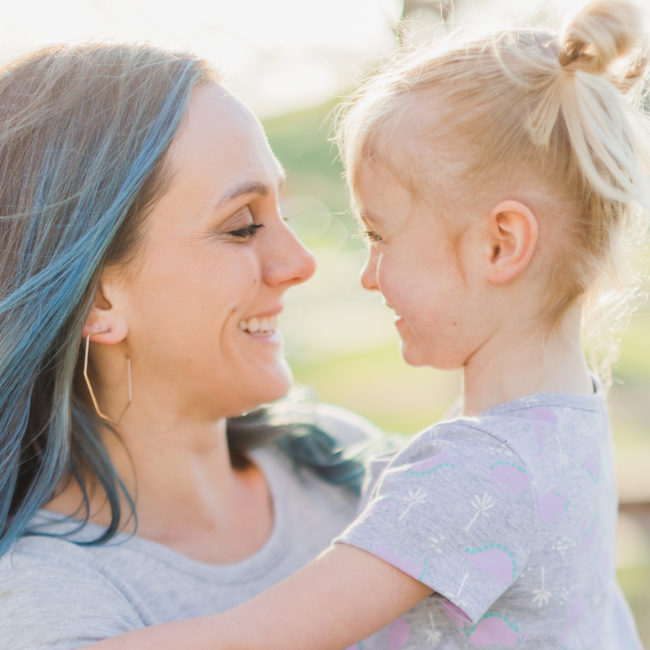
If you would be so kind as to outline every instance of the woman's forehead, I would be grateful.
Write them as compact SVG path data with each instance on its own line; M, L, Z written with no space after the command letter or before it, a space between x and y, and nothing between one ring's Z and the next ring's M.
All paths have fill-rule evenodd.
M273 154L259 122L245 105L218 85L210 84L195 89L190 100L183 122L170 148L168 161L177 181L188 183L197 187L208 184L213 186L219 196L244 183L258 183L277 186L283 174L282 168Z

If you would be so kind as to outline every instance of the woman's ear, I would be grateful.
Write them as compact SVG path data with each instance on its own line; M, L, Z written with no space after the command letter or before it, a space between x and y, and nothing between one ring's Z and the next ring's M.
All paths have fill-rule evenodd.
M487 278L490 282L497 285L506 284L518 277L527 267L531 259L537 243L538 231L537 219L529 207L519 201L507 200L497 204L487 215L487 239L488 243Z
M128 328L126 320L118 308L107 296L111 295L110 287L103 277L99 284L93 305L89 313L83 329L83 337L91 336L91 340L97 342L105 344L115 344L124 340L128 332Z

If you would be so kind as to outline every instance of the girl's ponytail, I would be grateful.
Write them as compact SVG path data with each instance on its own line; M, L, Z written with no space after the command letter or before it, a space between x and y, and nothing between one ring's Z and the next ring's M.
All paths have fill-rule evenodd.
M648 203L647 166L650 156L646 146L647 132L634 110L635 99L625 100L620 93L630 91L635 84L643 78L646 62L642 15L637 6L627 0L598 0L589 4L572 19L560 40L557 62L549 61L547 81L540 89L537 105L529 112L528 125L533 140L538 146L554 148L550 141L555 131L555 140L567 138L578 165L588 183L589 189L608 199L627 205L632 201Z
M605 75L618 86L625 90L641 78L646 64L645 55L638 56L643 49L645 37L641 12L637 5L627 1L605 0L598 0L589 4L576 14L565 29L560 43L559 64L564 70L586 72L592 74ZM629 64L612 75L611 65L632 54Z

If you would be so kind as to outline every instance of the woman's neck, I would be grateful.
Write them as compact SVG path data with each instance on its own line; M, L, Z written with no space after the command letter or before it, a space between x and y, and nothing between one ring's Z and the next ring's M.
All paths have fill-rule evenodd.
M225 420L207 425L183 422L165 424L149 421L146 427L138 421L137 409L133 409L119 426L119 437L105 429L103 437L111 461L136 505L137 531L132 520L128 521L129 506L123 498L123 530L168 546L195 559L212 563L230 563L248 557L265 543L272 530L273 516L269 489L261 470L253 464L243 469L236 469L232 466L225 431ZM72 482L48 504L48 508L70 515L77 510L81 501L81 492L77 484ZM90 494L90 521L105 526L109 524L111 514L102 489L93 489Z

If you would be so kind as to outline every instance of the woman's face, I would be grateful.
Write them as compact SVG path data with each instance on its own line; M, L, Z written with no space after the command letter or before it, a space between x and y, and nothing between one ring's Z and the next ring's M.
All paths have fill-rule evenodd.
M199 420L235 415L285 395L292 378L285 360L277 322L286 289L311 277L315 267L314 259L288 227L280 214L278 190L283 174L255 117L238 101L215 84L195 88L185 116L166 159L171 173L167 188L143 223L144 233L141 251L117 282L116 303L129 329L125 340L132 363L134 400L152 409L173 409L180 417Z

